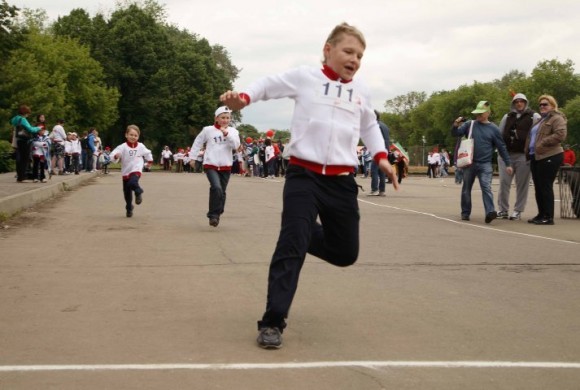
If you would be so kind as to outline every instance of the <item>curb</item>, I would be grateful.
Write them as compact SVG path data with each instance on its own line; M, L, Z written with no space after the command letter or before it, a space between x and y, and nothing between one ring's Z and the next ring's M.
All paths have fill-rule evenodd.
M52 184L47 185L40 188L34 189L17 194L11 195L0 199L0 215L3 217L10 217L21 211L34 206L37 204L52 198L63 192L68 191L88 181L98 177L99 173L93 173L72 177L69 179Z

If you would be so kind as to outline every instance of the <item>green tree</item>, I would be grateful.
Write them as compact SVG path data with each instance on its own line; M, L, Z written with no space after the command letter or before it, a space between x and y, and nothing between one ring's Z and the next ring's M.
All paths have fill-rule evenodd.
M284 143L290 140L290 138L291 134L289 130L279 130L273 129L275 132L273 139L276 142L280 140Z
M539 97L544 94L554 95L560 106L565 106L568 100L575 98L580 92L580 76L574 73L574 63L569 59L564 62L553 59L549 60L540 61L531 74L529 86L530 94L527 96L531 102L536 102Z
M88 50L69 38L55 38L46 34L33 32L28 34L20 49L16 49L0 75L0 84L6 93L1 105L9 109L0 112L3 120L7 120L18 105L25 102L32 107L34 113L45 113L50 121L60 117L66 118L69 125L82 128L93 126L105 128L111 125L117 116L116 107L119 93L114 89L105 86L102 66L90 57Z
M6 0L2 0L0 7L0 66L8 59L10 51L18 47L23 37L22 31L16 24L16 18L20 9L15 6L9 5Z
M576 96L576 97L568 101L566 105L562 110L565 114L568 120L567 125L567 137L565 143L572 145L576 145L576 150L578 150L580 145L580 96Z
M52 24L51 29L52 33L57 36L65 36L71 38L77 39L81 44L89 46L93 43L93 22L89 14L84 9L78 8L72 10L69 15L61 16Z
M427 100L427 94L423 92L412 91L404 95L400 95L392 99L386 101L384 105L386 113L381 115L381 119L388 125L391 139L395 139L405 143L410 139L414 131L415 123L412 123L410 115L413 111Z
M400 95L396 97L385 102L385 108L387 112L405 116L407 115L427 99L427 94L424 92L411 91L405 95Z
M15 161L12 156L13 156L14 150L10 142L3 140L5 139L0 139L0 173L10 172L15 170Z
M21 13L21 17L19 23L22 29L26 31L39 32L45 32L48 21L48 15L44 9L34 9L24 8Z
M239 132L242 139L243 140L244 140L248 137L250 137L254 140L260 138L260 134L258 130L253 125L247 124L241 124L237 126L236 127Z
M105 70L107 84L118 89L121 95L118 106L119 117L105 142L112 143L122 142L124 129L130 122L140 126L143 140L155 151L167 144L173 148L189 145L204 126L213 123L213 113L219 105L219 96L224 90L232 89L233 82L238 76L239 70L232 64L227 50L221 45L211 46L207 40L189 32L167 24L165 8L154 0L135 1L127 0L117 3L117 8L107 20L101 13L91 19L83 9L73 10L69 15L59 18L52 30L56 35L71 37L90 48L91 55L100 62Z

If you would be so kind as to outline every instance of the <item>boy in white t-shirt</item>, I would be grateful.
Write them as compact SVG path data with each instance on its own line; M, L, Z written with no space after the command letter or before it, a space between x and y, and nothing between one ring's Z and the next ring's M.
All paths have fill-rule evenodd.
M139 180L144 166L144 158L147 162L148 166L152 166L153 160L151 151L143 144L138 142L140 131L139 127L135 125L128 125L125 135L127 142L116 147L111 153L111 161L116 162L121 161L121 170L123 181L123 191L126 204L126 215L129 219L133 214L132 193L135 192L135 202L137 205L141 204L143 191L139 184Z

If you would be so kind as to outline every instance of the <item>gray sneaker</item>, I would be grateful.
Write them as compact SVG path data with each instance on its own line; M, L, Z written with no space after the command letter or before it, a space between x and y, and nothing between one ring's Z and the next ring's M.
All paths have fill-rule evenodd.
M517 211L515 211L509 216L509 220L521 220L521 212Z
M508 219L508 212L506 211L499 211L501 212L497 212L497 218L500 219Z
M282 347L282 337L280 329L277 327L264 327L259 330L259 334L257 340L258 345L262 348L267 349L278 349Z

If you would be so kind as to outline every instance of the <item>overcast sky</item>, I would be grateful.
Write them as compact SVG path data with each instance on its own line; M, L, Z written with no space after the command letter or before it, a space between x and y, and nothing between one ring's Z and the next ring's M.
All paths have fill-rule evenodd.
M234 88L241 90L256 78L303 64L319 65L324 41L334 26L344 21L361 29L367 40L367 48L357 77L362 77L372 89L374 107L383 112L385 100L414 91L430 92L454 89L463 84L471 84L474 80L485 82L500 78L510 70L517 69L528 74L543 59L573 60L576 72L580 74L580 0L532 0L524 1L502 0L475 1L469 0L295 0L291 1L259 0L228 1L224 0L157 0L166 7L168 22L205 38L212 44L220 44L227 49L235 66L242 70ZM8 0L9 5L46 10L51 21L68 14L74 8L83 8L93 17L98 11L107 15L115 9L116 0ZM289 100L256 103L245 109L242 123L252 124L262 131L272 128L285 129L289 127L293 103Z

